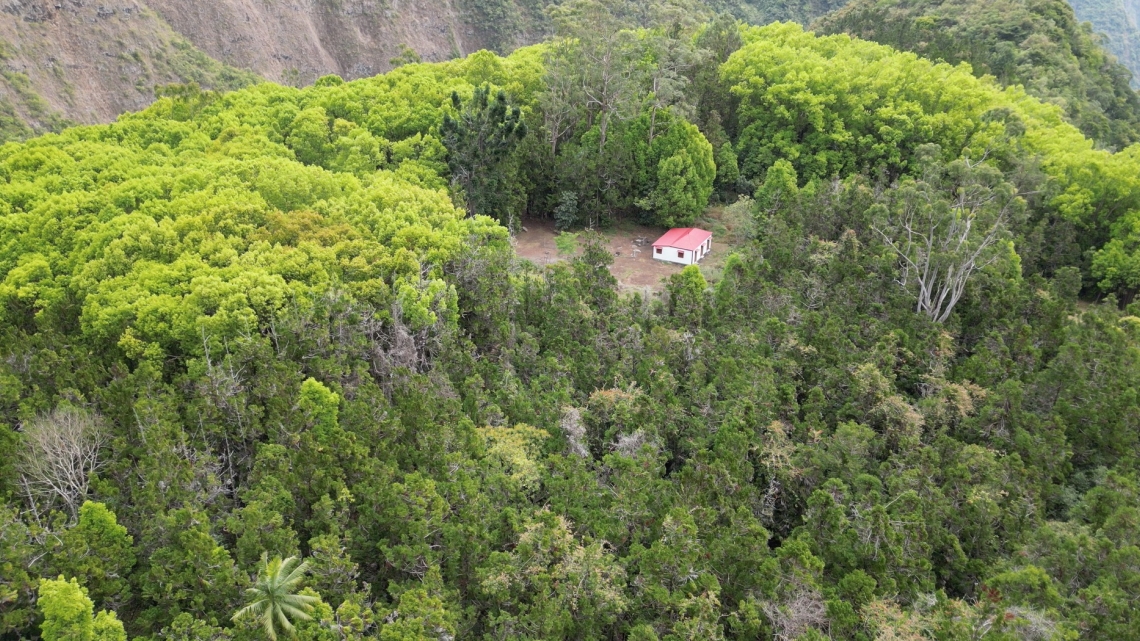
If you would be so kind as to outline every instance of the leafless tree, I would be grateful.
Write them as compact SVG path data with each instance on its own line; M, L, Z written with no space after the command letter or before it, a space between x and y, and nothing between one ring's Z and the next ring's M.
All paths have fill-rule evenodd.
M369 318L367 325L362 325L372 342L371 358L373 375L388 381L396 370L405 369L410 372L422 373L430 370L434 355L442 349L444 332L448 331L447 324L443 319L444 313L441 308L436 310L437 319L434 324L416 329L406 322L401 303L397 301L392 304L388 322L380 322L378 318Z
M246 425L243 419L243 408L247 405L245 395L245 367L241 365L235 366L235 357L231 352L227 341L222 339L223 354L221 359L216 358L210 346L214 342L202 328L201 333L206 374L198 383L200 393L211 401L238 429L241 434L245 436Z
M828 626L827 608L824 600L818 591L808 586L797 585L779 602L764 602L761 609L772 624L775 641L791 641L799 638L813 628L826 630Z
M628 434L623 434L618 437L617 442L611 445L611 450L616 452L621 455L630 458L636 458L642 454L643 448L648 446L655 452L660 449L660 444L651 436L640 429Z
M100 468L99 451L106 440L98 417L87 411L72 407L59 407L49 413L27 421L22 425L23 449L18 465L21 484L33 509L38 513L41 507L49 509L61 501L74 518L88 492L91 475Z
M1006 618L1013 617L1021 623L1017 632L1023 641L1045 641L1057 638L1058 627L1056 622L1042 612L1026 607L1015 606L1006 610L1004 614Z
M880 216L874 229L899 258L900 267L899 284L916 296L916 311L939 323L945 322L962 296L972 276L1001 258L1001 241L1006 238L1009 219L1024 206L1015 187L1003 181L999 171L982 163L972 163L967 158L944 166L932 162L921 180L911 180L888 192L888 202L879 206Z
M572 406L565 406L562 415L560 422L560 426L567 438L572 453L583 458L590 458L590 453L585 444L586 436L586 428L582 423L582 419L580 410Z

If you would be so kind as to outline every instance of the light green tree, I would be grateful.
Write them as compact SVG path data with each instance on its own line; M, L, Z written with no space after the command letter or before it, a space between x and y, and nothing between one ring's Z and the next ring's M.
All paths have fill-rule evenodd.
M492 615L496 627L504 631L515 629L528 630L526 636L514 638L569 639L601 638L604 628L629 607L624 592L626 574L605 541L580 540L574 536L572 524L564 517L543 509L525 528L512 552L494 552L483 572L481 586L489 599L498 605L499 612Z
M122 623L113 611L102 611L93 616L93 604L86 592L74 578L67 580L61 575L57 580L41 579L37 606L44 618L41 628L43 641L126 641L126 635Z
M78 522L61 535L62 547L53 560L53 569L62 574L78 578L89 592L91 598L102 606L112 608L127 601L130 597L130 586L126 578L134 566L136 559L133 547L133 540L126 528L117 522L116 515L102 503L87 501L80 507Z
M260 622L268 638L276 641L279 629L292 636L294 629L293 620L309 620L313 604L319 601L318 597L294 593L304 577L308 565L295 556L283 560L278 557L271 560L264 560L264 568L253 587L247 589L246 594L250 602L233 616L234 622L248 617Z

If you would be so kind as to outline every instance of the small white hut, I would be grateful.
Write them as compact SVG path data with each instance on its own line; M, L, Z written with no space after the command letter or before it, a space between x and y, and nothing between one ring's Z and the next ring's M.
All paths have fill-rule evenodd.
M653 258L665 261L687 265L697 263L711 251L712 232L696 228L675 228L670 230L653 243Z

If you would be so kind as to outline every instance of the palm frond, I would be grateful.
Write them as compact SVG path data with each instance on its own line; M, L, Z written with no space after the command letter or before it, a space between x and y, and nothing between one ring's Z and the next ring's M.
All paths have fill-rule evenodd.
M280 629L292 636L294 631L294 620L312 620L310 612L320 597L291 593L301 584L308 569L308 564L295 557L268 559L266 554L262 554L263 568L254 585L244 592L250 603L233 614L234 621L249 617L257 617L270 641L276 641Z
M289 604L295 607L307 608L321 600L318 596L299 595L286 595L281 598L281 602L284 604Z
M280 572L286 575L280 579L282 586L292 588L302 580L308 569L308 562L301 562L297 565L298 559L295 557L290 557L283 565Z
M285 604L281 604L277 611L280 614L287 614L297 619L304 620L309 620L312 618L308 611L300 608Z
M267 635L271 641L276 641L277 636L274 628L272 616L267 616L262 618L262 623Z
M275 612L276 617L280 624L283 630L292 633L294 629L293 625L285 614L282 610L278 609Z
M255 616L259 615L264 603L260 601L256 601L247 605L236 612L231 619L233 621L237 621L248 616Z

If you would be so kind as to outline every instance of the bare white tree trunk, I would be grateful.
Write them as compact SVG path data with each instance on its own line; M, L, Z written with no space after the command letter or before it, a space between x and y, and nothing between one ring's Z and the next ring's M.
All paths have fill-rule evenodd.
M900 189L900 201L890 208L885 220L874 229L898 257L901 271L898 283L916 296L916 311L939 323L945 323L960 300L971 277L999 259L996 244L1005 236L1007 219L1011 210L1019 201L1016 191L1009 183L987 184L985 173L963 160L965 170L982 174L982 180L968 179L952 185L951 197L928 182L920 182Z

